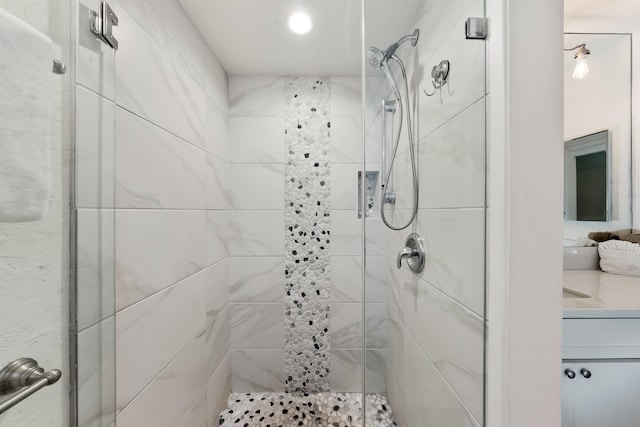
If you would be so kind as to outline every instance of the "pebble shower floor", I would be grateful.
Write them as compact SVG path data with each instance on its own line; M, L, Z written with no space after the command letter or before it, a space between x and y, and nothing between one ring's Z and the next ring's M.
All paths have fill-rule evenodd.
M221 413L219 421L220 426L267 427L314 426L331 427L360 427L362 423L362 402L361 393L337 393L325 392L323 393L233 393L229 396L227 408ZM392 414L391 409L384 396L379 394L367 394L366 417L366 427L384 427L397 426Z

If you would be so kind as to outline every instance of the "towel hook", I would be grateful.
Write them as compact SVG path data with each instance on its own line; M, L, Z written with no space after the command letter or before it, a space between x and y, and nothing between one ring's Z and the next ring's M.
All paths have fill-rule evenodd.
M433 67L431 72L432 82L434 89L433 93L428 93L425 88L423 90L426 95L430 97L436 94L436 92L439 92L442 87L447 86L448 93L452 96L453 94L448 85L449 84L450 62L447 60L442 60L441 62ZM442 102L441 92L440 94L440 101Z

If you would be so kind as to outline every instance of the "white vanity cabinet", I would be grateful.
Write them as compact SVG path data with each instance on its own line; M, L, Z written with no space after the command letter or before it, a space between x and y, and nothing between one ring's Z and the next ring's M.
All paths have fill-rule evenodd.
M563 319L562 407L562 427L640 427L640 319L611 319Z
M562 390L562 427L638 427L640 423L640 361L628 360L592 360L586 361L566 362L562 364L563 373Z

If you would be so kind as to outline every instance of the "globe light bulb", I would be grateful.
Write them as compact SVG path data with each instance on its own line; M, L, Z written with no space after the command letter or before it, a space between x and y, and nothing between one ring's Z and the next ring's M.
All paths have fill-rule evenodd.
M581 80L588 76L589 72L589 68L587 60L587 56L581 56L576 57L577 62L572 75L572 79Z

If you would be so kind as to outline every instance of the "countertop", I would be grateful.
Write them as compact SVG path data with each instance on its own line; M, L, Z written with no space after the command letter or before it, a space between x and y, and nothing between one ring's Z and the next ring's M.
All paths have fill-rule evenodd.
M589 297L587 298L564 294L563 303L563 318L640 318L640 277L619 275L607 273L597 270L564 270L563 281L563 288Z

